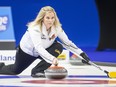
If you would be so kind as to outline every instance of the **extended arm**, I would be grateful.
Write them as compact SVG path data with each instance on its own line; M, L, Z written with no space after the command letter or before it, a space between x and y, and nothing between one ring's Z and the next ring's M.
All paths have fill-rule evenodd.
M84 60L82 60L85 64L87 62L88 63L90 59L89 58L85 52L84 52L79 48L70 40L68 38L65 32L63 31L58 35L59 39L60 37L61 43L63 46L65 48L71 52L75 54L77 54L84 58ZM85 60L86 60L86 61L85 62Z

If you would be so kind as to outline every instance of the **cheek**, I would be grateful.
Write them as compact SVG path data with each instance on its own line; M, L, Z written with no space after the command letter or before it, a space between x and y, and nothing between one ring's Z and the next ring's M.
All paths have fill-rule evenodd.
M48 20L46 19L45 19L42 21L46 24Z
M55 22L55 19L51 20L54 22Z

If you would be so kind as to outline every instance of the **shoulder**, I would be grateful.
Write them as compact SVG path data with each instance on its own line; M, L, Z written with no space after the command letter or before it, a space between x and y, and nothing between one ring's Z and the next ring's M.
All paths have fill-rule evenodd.
M29 26L28 29L29 31L33 31L40 32L41 30L40 29L40 25L36 25L34 26Z
M61 26L57 26L59 27L56 27L57 32L59 33L63 31L62 27Z

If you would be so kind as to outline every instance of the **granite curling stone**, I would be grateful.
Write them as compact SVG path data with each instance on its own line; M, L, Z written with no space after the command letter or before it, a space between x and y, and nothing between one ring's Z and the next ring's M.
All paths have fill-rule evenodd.
M63 79L67 76L68 72L67 71L64 67L58 66L53 66L49 67L49 68L45 70L45 74L46 78L51 79Z

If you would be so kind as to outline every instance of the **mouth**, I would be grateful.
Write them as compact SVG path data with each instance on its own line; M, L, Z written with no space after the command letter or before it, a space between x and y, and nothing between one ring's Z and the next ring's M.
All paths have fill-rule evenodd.
M52 23L47 23L50 25L52 25Z

